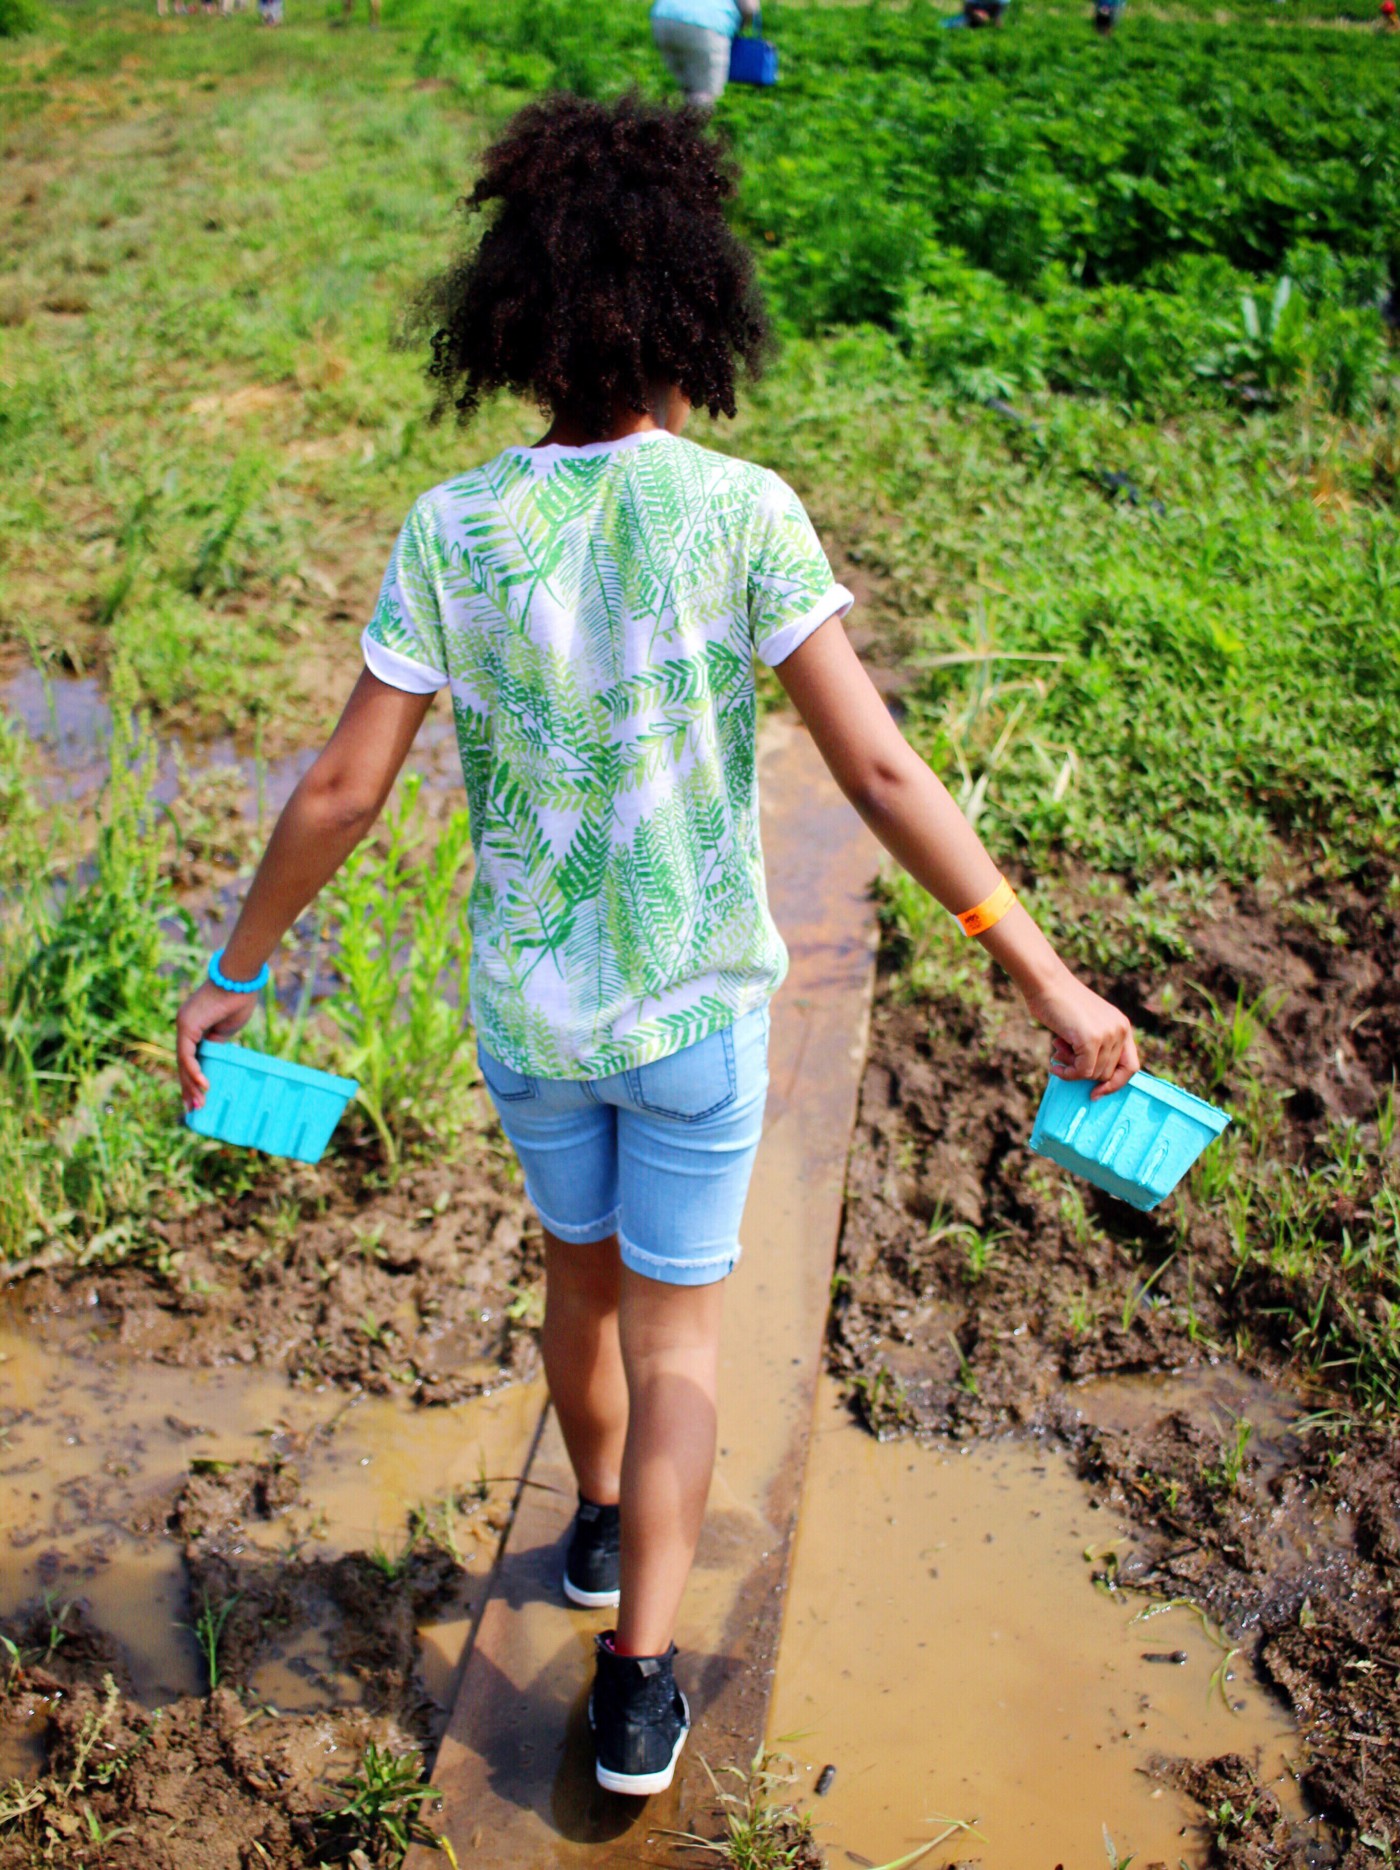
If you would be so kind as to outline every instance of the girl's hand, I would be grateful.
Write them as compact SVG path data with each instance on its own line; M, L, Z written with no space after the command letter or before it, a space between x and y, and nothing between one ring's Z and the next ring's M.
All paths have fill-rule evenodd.
M177 1061L183 1102L187 1112L202 1108L209 1084L198 1063L195 1050L202 1039L226 1040L237 1033L251 1018L258 996L250 993L229 993L206 981L182 1005L177 1016Z
M1124 1014L1066 971L1053 985L1024 993L1028 1012L1054 1034L1049 1071L1064 1080L1098 1080L1091 1101L1119 1091L1140 1067L1132 1026Z
M274 954L288 929L372 826L432 701L432 693L407 693L380 681L365 668L360 675L332 738L297 786L280 816L226 948L240 965ZM201 1109L209 1085L197 1062L196 1049L202 1039L224 1040L236 1034L250 1019L257 995L228 993L209 983L201 985L181 1007L177 1020L177 1061L186 1110Z

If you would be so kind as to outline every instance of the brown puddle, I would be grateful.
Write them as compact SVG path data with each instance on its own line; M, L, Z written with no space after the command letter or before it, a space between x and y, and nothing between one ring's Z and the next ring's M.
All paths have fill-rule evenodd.
M193 1618L182 1546L166 1527L173 1498L194 1467L218 1473L222 1463L265 1462L288 1452L300 1483L288 1508L238 1529L242 1548L250 1554L330 1560L349 1552L398 1554L406 1544L409 1509L492 1480L492 1497L509 1502L535 1432L543 1396L540 1383L516 1384L454 1405L419 1411L391 1396L348 1395L327 1385L297 1388L276 1372L244 1365L191 1370L86 1353L83 1343L42 1343L11 1316L0 1319L0 1566L0 1616L47 1593L53 1607L81 1599L92 1624L116 1641L135 1697L149 1707L204 1690L203 1665L187 1625ZM355 1683L337 1678L317 1629L302 1627L256 1670L256 1693L286 1711L355 1704ZM470 1624L469 1603L456 1602L419 1630L423 1687L440 1708L447 1707ZM495 1520L475 1519L456 1528L474 1600L495 1554ZM0 1777L21 1769L5 1759Z
M1154 1610L1142 1596L1094 1586L1110 1549L1126 1552L1128 1523L1090 1505L1092 1495L1056 1448L1035 1442L981 1442L948 1452L874 1439L852 1427L834 1380L822 1378L768 1734L770 1744L799 1762L801 1792L810 1795L825 1764L837 1768L828 1795L809 1802L832 1864L885 1863L936 1837L953 1820L975 1821L980 1836L952 1836L930 1863L978 1858L996 1870L1039 1870L1104 1862L1106 1826L1120 1858L1131 1851L1139 1865L1205 1862L1201 1809L1147 1772L1152 1756L1199 1758L1243 1753L1292 1818L1305 1818L1288 1762L1298 1743L1290 1718L1253 1679L1246 1650L1212 1683L1226 1652L1188 1609ZM1182 1651L1185 1663L1143 1660Z

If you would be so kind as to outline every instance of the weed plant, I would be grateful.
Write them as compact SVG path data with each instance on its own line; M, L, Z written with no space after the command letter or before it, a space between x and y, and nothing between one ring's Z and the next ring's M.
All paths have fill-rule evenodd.
M701 1759L722 1813L724 1830L718 1839L710 1840L686 1831L665 1834L734 1870L815 1870L825 1861L810 1817L778 1797L795 1783L796 1771L788 1756L760 1749L746 1768L722 1767L721 1774L738 1782L734 1790L723 1786L708 1761Z
M212 1602L206 1589L202 1595L200 1609L193 1624L179 1626L192 1630L205 1663L210 1695L218 1688L221 1676L220 1652L224 1630L239 1600L239 1593L233 1593L222 1598L217 1602Z
M44 823L19 772L7 796L12 835L0 864L0 1259L59 1249L87 1263L157 1246L150 1223L192 1205L226 1199L259 1174L258 1160L200 1138L182 1124L173 1071L173 1020L179 999L203 968L204 950L171 882L181 851L177 815L151 802L157 747L124 665L116 671L109 777L98 805L95 848L85 859L64 841L62 820ZM474 1078L467 1022L442 989L469 954L462 883L469 839L466 812L451 813L433 842L414 778L386 821L383 844L363 847L344 875L340 897L340 990L326 999L324 1020L313 1019L308 990L289 1018L270 995L249 1042L284 1055L312 1054L316 1062L362 1079L361 1097L391 1165L422 1136L450 1137L464 1114L464 1095ZM266 1230L274 1246L283 1247L300 1214L272 1207Z
M1395 1091L1389 1090L1370 1125L1332 1122L1302 1162L1287 1161L1262 1151L1236 1159L1236 1280L1267 1274L1265 1284L1286 1296L1263 1307L1262 1315L1280 1324L1301 1364L1323 1382L1349 1393L1363 1412L1378 1415L1400 1412L1400 1157L1394 1147Z
M103 1700L84 1717L73 1739L71 1758L65 1770L47 1773L31 1781L14 1780L0 1790L0 1841L13 1841L24 1853L24 1863L37 1866L60 1866L102 1862L99 1855L88 1856L89 1846L99 1850L124 1832L105 1829L90 1800L110 1787L156 1730L160 1720L159 1710L126 1748L118 1752L110 1739L121 1697L111 1674L103 1677Z
M461 880L471 839L467 811L453 811L427 848L419 808L420 778L410 776L377 844L360 847L338 878L334 903L341 941L335 962L344 990L330 1003L329 1013L343 1037L338 1066L360 1082L359 1100L367 1110L388 1160L395 1163L410 1136L449 1132L462 1113L464 1093L475 1080L468 1019L458 997L447 998L444 987L464 989L470 944Z
M423 1817L424 1806L437 1800L438 1793L424 1775L423 1762L418 1754L397 1754L368 1742L358 1768L340 1783L344 1802L327 1810L318 1821L322 1863L400 1862L415 1842L438 1848L455 1867L457 1861L449 1839L434 1832Z
M156 755L148 724L131 705L130 685L118 672L110 776L99 810L95 854L61 869L61 825L41 832L37 812L23 808L0 921L0 1084L0 1257L14 1257L56 1243L86 1259L115 1255L142 1237L154 1204L192 1191L207 1148L176 1122L169 1082L150 1068L168 1052L178 986L195 963L191 924L175 902L165 865L173 828L148 797Z

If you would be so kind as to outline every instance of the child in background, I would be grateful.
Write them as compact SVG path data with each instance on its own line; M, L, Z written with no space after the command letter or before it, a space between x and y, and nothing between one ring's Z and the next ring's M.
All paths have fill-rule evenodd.
M654 44L689 103L711 108L717 102L728 83L732 43L742 24L753 20L759 11L759 0L654 0L649 14Z
M770 339L749 256L724 221L737 176L697 110L553 96L522 111L488 153L468 206L489 216L483 239L423 295L437 405L469 420L484 395L508 388L546 411L547 433L453 476L418 499L399 535L363 645L365 664L336 730L281 815L228 943L178 1017L178 1059L187 1106L204 1098L196 1045L240 1030L282 935L372 826L437 690L447 688L456 720L475 851L469 995L481 1070L544 1230L547 1276L543 1363L580 1494L560 1585L574 1604L617 1608L616 1628L598 1637L590 1714L601 1786L642 1796L669 1785L690 1721L675 1675L674 1625L701 1529L715 1452L717 1359L724 1279L740 1257L738 1229L763 1118L769 1009L788 957L768 910L758 825L754 656L773 667L842 789L894 857L1011 973L1031 1013L1052 1033L1050 1070L1116 1092L1138 1066L1130 1023L1062 964L934 773L907 745L851 648L841 622L853 599L836 581L799 499L775 472L682 439L691 406L734 414L736 366L758 370Z

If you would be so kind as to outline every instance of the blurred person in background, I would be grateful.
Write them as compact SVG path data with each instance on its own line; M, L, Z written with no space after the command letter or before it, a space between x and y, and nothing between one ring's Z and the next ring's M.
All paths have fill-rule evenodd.
M1106 36L1112 32L1117 24L1123 8L1123 0L1095 0L1092 15L1092 23L1095 30L1102 36Z
M960 28L978 29L988 27L999 27L1006 9L1006 0L969 0L961 13L945 18L942 23L945 28L955 29Z
M650 15L653 40L668 69L690 103L711 108L722 94L728 80L732 42L744 23L752 20L759 11L759 0L654 0Z

